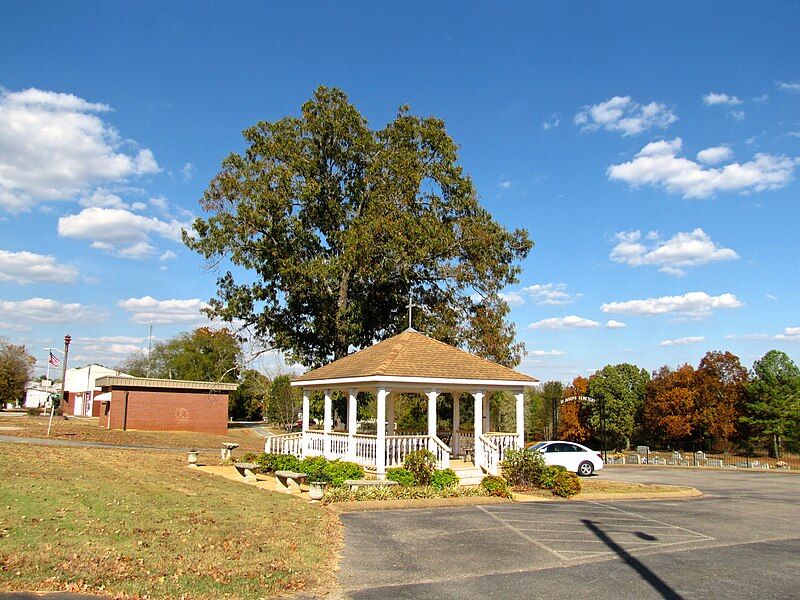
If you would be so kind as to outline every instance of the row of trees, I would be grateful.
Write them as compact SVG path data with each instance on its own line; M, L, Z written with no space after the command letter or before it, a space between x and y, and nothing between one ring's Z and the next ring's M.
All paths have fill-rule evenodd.
M291 388L289 375L277 375L271 379L257 370L245 368L241 340L227 328L215 329L202 327L189 332L184 332L154 345L151 351L138 351L118 365L118 369L133 376L233 383L239 383L239 388L229 396L229 417L235 420L266 420L284 425L291 423L295 420L300 402L297 393Z
M631 364L608 365L588 378L576 377L569 386L550 381L531 397L529 404L529 431L533 437L553 437L596 443L607 442L608 447L629 447L633 442L657 447L681 447L693 443L707 449L729 450L735 447L750 451L759 446L767 446L773 455L777 455L781 444L794 451L800 450L800 370L785 353L773 349L754 363L752 370L745 369L737 356L729 352L707 352L697 367L687 364L674 368L664 366L652 373Z

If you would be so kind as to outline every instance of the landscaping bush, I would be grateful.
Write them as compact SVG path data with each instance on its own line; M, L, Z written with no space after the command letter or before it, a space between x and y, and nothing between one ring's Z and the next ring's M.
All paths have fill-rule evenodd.
M552 493L558 496L567 498L575 495L579 493L581 489L581 483L577 474L565 470L561 470L555 475L553 487L551 489Z
M27 409L27 415L30 416L37 416L42 414L43 412L43 408L30 407L28 408Z
M421 449L409 453L404 460L404 466L414 477L417 485L424 486L430 485L436 466L436 457L430 450Z
M494 496L506 498L511 498L511 493L507 481L501 477L488 475L482 479L480 486L489 496Z
M453 469L436 470L431 480L431 486L438 490L442 490L444 489L458 486L459 478Z
M416 481L414 476L408 469L401 467L395 467L386 470L386 478L389 480L395 481L402 486L407 487L415 485Z
M329 482L333 486L340 486L344 484L344 481L349 480L364 479L364 468L356 463L338 460L328 462L325 472Z
M253 452L245 452L240 458L237 462L242 462L257 463L257 459L259 458L260 454ZM263 454L265 453L260 453Z
M308 457L299 462L298 468L298 472L305 473L308 475L307 480L309 482L330 482L330 476L327 470L328 468L328 461L323 457L319 456L317 457Z
M538 486L544 471L546 467L543 456L537 451L515 450L510 450L505 453L505 458L501 464L505 478L510 485Z
M332 502L379 500L417 499L475 497L483 497L491 495L482 486L454 487L444 488L439 490L431 486L400 486L382 487L365 487L354 490L344 487L331 487L327 488L322 500L322 504L328 504Z
M259 466L259 471L263 473L273 473L276 471L293 471L297 472L300 466L300 460L294 456L281 454L271 454L261 453L256 458L254 462Z
M545 466L540 474L538 482L534 482L537 486L551 491L554 488L557 476L561 473L567 470L562 466Z

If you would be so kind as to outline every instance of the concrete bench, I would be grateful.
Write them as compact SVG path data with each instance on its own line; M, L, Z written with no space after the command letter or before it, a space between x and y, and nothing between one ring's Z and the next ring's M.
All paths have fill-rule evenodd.
M301 490L300 486L307 477L307 473L300 473L288 471L275 471L276 481L276 491L289 494L299 494Z
M352 492L362 487L387 487L399 485L398 482L391 480L373 480L362 479L358 480L345 480L344 485L349 487Z
M255 472L258 467L258 465L254 463L235 463L233 465L241 476L247 480L251 481L255 481L256 477Z

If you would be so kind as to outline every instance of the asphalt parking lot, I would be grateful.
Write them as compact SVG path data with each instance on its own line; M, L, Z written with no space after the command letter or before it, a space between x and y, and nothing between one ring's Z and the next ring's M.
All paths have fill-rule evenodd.
M345 549L339 580L346 595L355 598L482 598L486 597L597 598L800 598L800 475L787 474L645 468L605 469L599 477L618 480L691 485L705 492L702 498L683 500L506 504L440 509L370 512L341 515L345 526Z

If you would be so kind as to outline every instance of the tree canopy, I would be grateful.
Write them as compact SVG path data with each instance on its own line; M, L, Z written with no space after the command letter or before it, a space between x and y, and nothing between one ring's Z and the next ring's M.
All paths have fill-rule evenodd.
M650 377L647 371L628 363L608 365L590 377L588 387L589 395L596 400L591 406L590 424L597 433L602 429L601 412L605 410L605 426L607 435L627 446L633 437L643 409L646 387Z
M202 327L190 332L183 332L168 340L155 344L149 357L145 351L136 352L117 367L122 371L134 376L203 381L224 382L236 382L239 377L242 350L238 339L227 329L214 329Z
M234 264L217 279L218 293L207 312L228 322L238 321L249 327L262 342L307 365L316 366L404 330L409 296L422 308L414 313L413 325L427 334L506 365L518 365L523 348L514 342L515 330L506 319L509 309L498 293L502 288L517 281L519 262L533 247L525 229L506 230L480 204L471 179L457 163L457 147L439 118L414 116L406 106L382 129L374 130L340 89L319 87L298 116L260 122L243 132L247 147L243 154L229 154L200 203L212 216L194 221L192 235L184 231L184 242L215 266Z
M10 344L5 338L0 338L0 406L5 406L6 403L15 404L24 398L25 394L26 384L33 374L34 357L29 354L24 346Z

